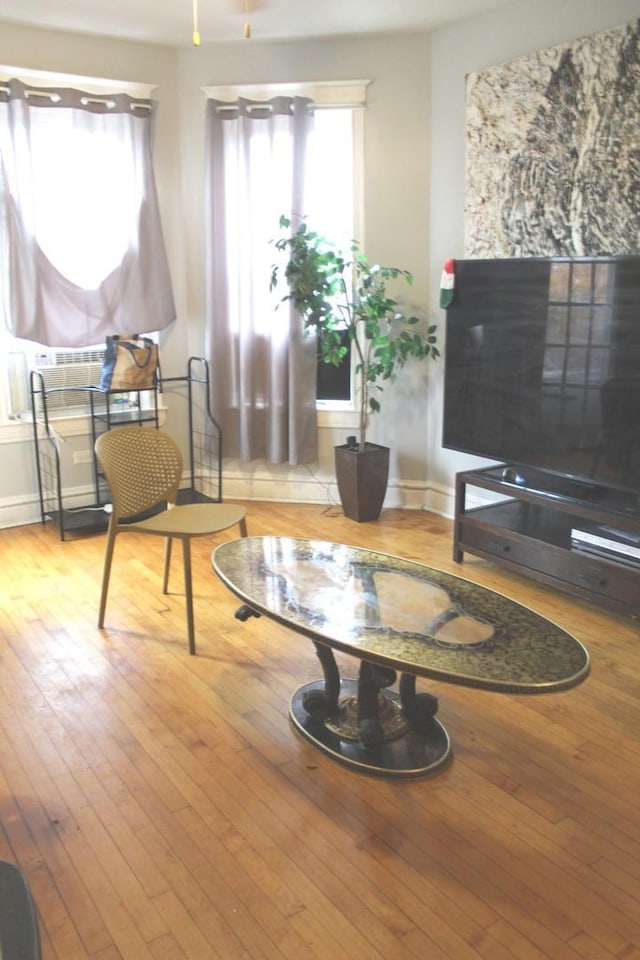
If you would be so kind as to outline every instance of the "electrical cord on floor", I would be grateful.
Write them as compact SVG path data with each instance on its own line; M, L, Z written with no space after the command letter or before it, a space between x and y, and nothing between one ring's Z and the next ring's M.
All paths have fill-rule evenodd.
M343 516L343 511L339 502L334 499L331 490L331 483L320 479L307 464L302 464L314 481L320 485L325 490L325 494L327 501L327 506L322 510L322 515L331 518Z

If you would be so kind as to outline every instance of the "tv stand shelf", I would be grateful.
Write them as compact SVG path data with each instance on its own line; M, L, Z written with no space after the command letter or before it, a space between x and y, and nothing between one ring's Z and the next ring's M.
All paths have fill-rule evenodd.
M571 537L572 529L595 523L635 536L640 536L640 504L637 497L632 494L595 486L539 471L503 466L461 472L456 475L456 491L453 558L459 564L467 552L499 563L511 571L528 576L581 598L600 603L618 612L640 616L640 560L623 562L573 548ZM468 487L481 488L504 496L500 501L472 507L468 507ZM520 483L505 478L517 475Z

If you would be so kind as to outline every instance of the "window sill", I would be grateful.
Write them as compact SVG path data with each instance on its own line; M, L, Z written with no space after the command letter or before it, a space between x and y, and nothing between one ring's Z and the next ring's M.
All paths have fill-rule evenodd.
M358 413L349 402L340 403L336 402L319 401L316 406L317 412L317 421L319 429L358 429Z
M317 420L319 429L346 429L353 430L358 428L358 414L350 404L339 405L335 404L327 405L318 403L317 408ZM80 436L87 436L90 432L90 417L85 414L49 416L49 422L56 435L64 439ZM33 425L31 419L22 419L14 418L0 423L0 444L30 442L33 438ZM162 415L166 410L166 405L159 403L159 414L163 423Z
M33 428L32 423L17 419L11 419L0 422L0 444L5 443L20 443L28 441L33 438Z
M63 440L80 436L88 436L91 432L91 423L90 416L85 413L79 414L61 414L49 416L49 424L55 436ZM10 419L0 423L0 443L18 443L32 441L34 436L33 423L30 415L23 418ZM158 410L160 424L164 423L164 414L167 408L165 404L159 402ZM42 426L42 420L37 421Z

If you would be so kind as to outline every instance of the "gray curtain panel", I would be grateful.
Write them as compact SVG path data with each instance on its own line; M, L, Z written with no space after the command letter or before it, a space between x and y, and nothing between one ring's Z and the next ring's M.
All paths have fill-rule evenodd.
M305 337L300 316L286 304L277 305L280 297L269 293L270 272L277 252L270 242L278 233L280 215L299 216L304 210L304 181L308 139L313 126L313 106L307 98L281 96L257 104L242 98L232 103L208 100L206 116L205 259L206 355L212 370L212 406L224 435L225 455L245 461L258 460L295 465L317 461L316 382L316 345L314 337Z
M162 329L174 321L176 315L152 166L152 142L155 103L121 94L100 97L77 90L56 88L36 89L13 79L0 87L0 268L3 290L2 304L6 327L14 336L53 347L79 347L97 344L110 334L131 332L144 333ZM46 157L33 155L46 141L38 135L45 125L56 132L60 143L68 142L70 163L78 132L84 131L100 143L117 142L123 149L116 152L124 164L112 172L128 198L116 232L121 240L116 262L111 261L107 274L81 283L57 264L56 254L62 250L66 217L59 216L61 238L57 245L55 231L43 207L47 200ZM98 209L104 173L56 187L71 194L61 198L70 208L91 210L94 203ZM100 242L106 227L99 214L87 218L81 242L89 251ZM46 253L38 230L48 219Z

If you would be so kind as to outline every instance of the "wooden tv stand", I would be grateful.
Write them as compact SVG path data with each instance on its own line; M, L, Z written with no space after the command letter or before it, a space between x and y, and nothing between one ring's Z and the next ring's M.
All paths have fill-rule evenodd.
M620 562L574 548L571 543L571 530L590 523L604 524L614 529L640 535L640 500L631 493L596 486L541 471L500 466L460 472L456 476L456 490L453 559L460 564L466 552L497 562L513 572L525 575L581 598L602 604L618 612L635 616L640 616L640 562ZM488 490L508 498L481 506L467 507L467 490L470 486ZM517 477L518 482L505 478L519 472L523 475Z

